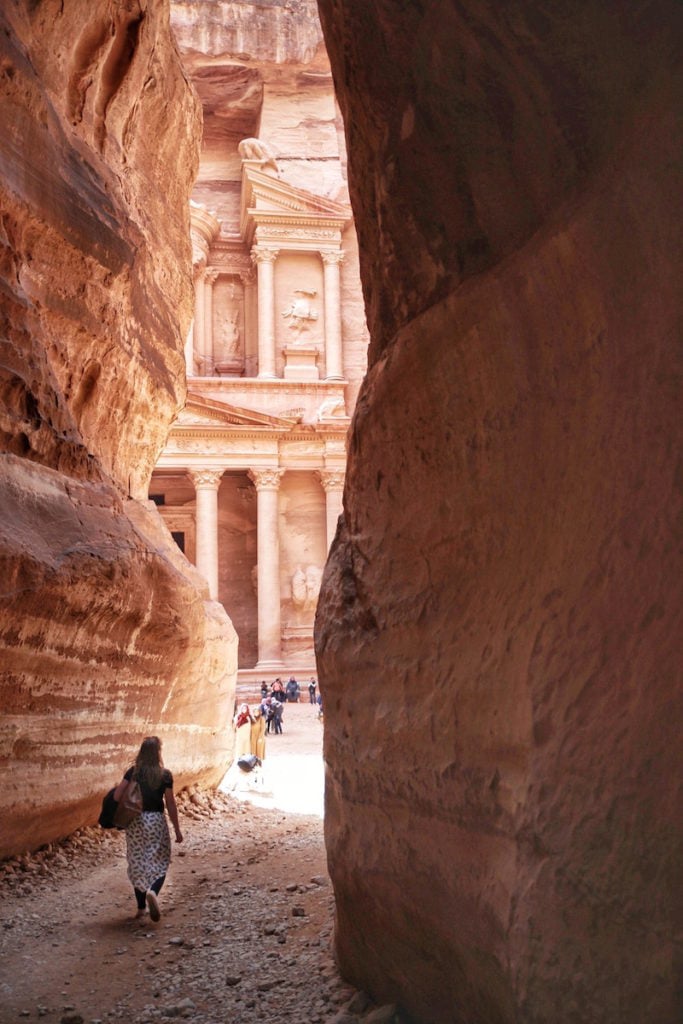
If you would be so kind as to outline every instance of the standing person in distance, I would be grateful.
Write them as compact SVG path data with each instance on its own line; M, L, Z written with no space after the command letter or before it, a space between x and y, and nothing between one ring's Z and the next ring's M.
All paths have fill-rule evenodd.
M235 762L239 757L250 754L250 744L251 728L253 724L253 718L248 704L245 702L240 705L239 710L235 717L234 723L236 732L234 756Z
M274 725L274 730L275 734L282 734L283 731L282 726L282 720L284 708L284 702L273 701L274 715L272 724Z
M309 699L309 704L316 705L316 686L317 686L315 678L311 677L308 685Z
M136 919L143 917L147 906L152 921L158 921L161 917L158 899L171 860L171 843L164 805L175 831L176 843L183 840L173 788L173 777L171 772L163 766L160 739L154 735L143 740L134 764L126 772L114 793L114 800L120 800L128 782L134 776L139 783L143 801L142 813L125 828L128 877L134 889L137 905Z

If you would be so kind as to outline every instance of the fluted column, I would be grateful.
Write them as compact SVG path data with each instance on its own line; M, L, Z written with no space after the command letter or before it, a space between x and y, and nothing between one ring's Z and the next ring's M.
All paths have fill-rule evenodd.
M193 329L193 334L194 350L199 366L199 375L205 374L206 353L205 348L205 331L204 327L205 319L205 304L204 293L205 289L204 278L204 269L202 268L198 271L194 280L195 294L195 313Z
M338 519L343 510L343 493L345 474L340 471L320 470L318 474L326 495L326 514L327 546L328 552L336 532Z
M196 567L208 582L210 597L215 600L218 595L218 492L223 473L222 469L200 469L190 473L196 492Z
M326 380L343 381L341 314L340 268L344 255L341 251L328 252L322 251L321 256L323 264L324 280L325 328L326 363Z
M206 270L205 277L204 299L205 303L204 323L205 343L204 347L205 355L204 375L209 375L213 374L215 360L213 346L213 287L218 275L218 271L214 269Z
M278 495L280 480L284 471L277 469L249 470L249 475L257 490L257 560L258 616L258 662L256 667L260 670L282 669L280 587L279 531L278 514Z
M258 378L275 379L275 307L274 284L274 266L279 250L258 246L252 249L251 256L257 268L258 290Z

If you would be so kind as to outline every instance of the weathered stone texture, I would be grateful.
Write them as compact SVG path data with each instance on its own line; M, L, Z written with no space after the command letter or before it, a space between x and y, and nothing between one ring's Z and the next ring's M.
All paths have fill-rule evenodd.
M276 64L300 63L310 65L317 58L326 65L327 61L317 9L316 0L260 0L256 3L252 0L172 0L173 27L180 48L187 55L194 53L200 62L209 65L214 58L232 57L238 62L254 61Z
M349 139L350 182L372 322L371 366L353 421L344 520L326 571L316 625L320 682L325 701L326 833L338 909L337 947L343 972L377 999L398 997L420 1022L675 1023L683 1012L680 987L681 715L680 404L681 151L681 11L664 2L628 12L594 4L539 10L522 2L489 12L474 4L389 5L322 0L323 23Z
M171 419L184 399L183 360L178 338L192 317L187 194L196 170L200 113L178 63L168 29L168 12L164 4L130 4L126 14L112 14L106 4L91 4L87 20L76 4L43 3L33 11L27 3L2 10L0 110L4 127L0 144L3 304L2 436L5 450L93 478L108 477L135 496L142 496Z
M183 342L192 313L188 196L197 167L201 114L178 61L164 0L114 5L98 0L88 3L5 3L0 14L0 448L2 455L0 703L4 713L0 749L2 836L0 855L56 837L93 818L102 788L114 783L143 733L160 730L180 777L213 778L230 757L219 729L231 708L236 639L227 617L206 602L202 581L176 554L156 514L130 499L142 498L171 421L185 397Z
M3 712L0 729L1 813L0 857L62 835L95 818L104 792L119 779L137 751L141 737L152 732L163 737L165 758L181 784L191 780L216 784L231 756L230 716L232 712L237 642L221 606L209 601L204 581L186 564L152 506L119 498L105 485L91 485L7 455L0 457L0 566L4 583L0 604L0 690Z

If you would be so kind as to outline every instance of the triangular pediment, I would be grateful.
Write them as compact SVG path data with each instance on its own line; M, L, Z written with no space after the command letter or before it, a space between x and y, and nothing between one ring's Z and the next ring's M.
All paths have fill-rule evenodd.
M275 416L238 407L231 404L210 399L188 392L186 404L177 417L173 427L186 428L218 428L239 427L252 429L289 431L297 423L297 419Z
M242 165L241 230L243 238L250 244L256 227L261 224L278 223L294 227L307 225L312 227L326 225L342 231L351 218L351 210L349 206L291 185L272 174L265 173L246 163Z

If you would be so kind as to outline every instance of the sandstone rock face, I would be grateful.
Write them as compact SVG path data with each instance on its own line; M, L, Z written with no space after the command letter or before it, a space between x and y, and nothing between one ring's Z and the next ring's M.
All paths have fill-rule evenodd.
M3 13L1 110L5 127L0 144L0 170L2 174L3 316L2 430L5 450L92 479L110 478L126 492L141 497L172 418L184 399L184 369L178 336L192 316L187 193L197 168L198 108L182 74L171 41L165 4L131 4L128 13L112 16L107 4L93 5L84 24L81 10L56 3L18 4Z
M345 519L326 569L316 627L320 680L325 702L326 833L338 909L337 947L343 972L377 999L396 998L421 1022L675 1023L683 1013L679 984L681 821L681 491L676 469L680 431L681 122L681 11L671 2L616 15L599 3L540 10L522 1L491 14L475 4L370 5L358 0L321 0L321 13L349 142L349 175L372 331L371 366L356 409L346 483Z
M2 600L2 671L0 675L3 715L0 736L2 834L0 856L64 835L97 816L103 793L116 782L135 756L141 737L152 732L163 738L165 759L180 785L189 781L217 784L231 756L232 733L229 727L233 701L237 643L234 632L221 606L208 600L205 582L188 566L152 507L118 498L108 486L84 483L5 454L0 459L0 563L5 584Z
M181 779L215 780L230 758L229 741L221 732L232 710L236 639L224 612L207 601L205 586L176 550L155 512L139 502L185 391L182 345L192 312L188 197L197 166L200 112L180 66L170 32L167 3L139 1L120 6L94 0L87 8L49 2L5 4L0 15L0 254L0 429L1 521L0 704L4 713L0 735L0 856L62 835L94 817L104 790L114 783L135 752L142 733L159 732L166 740L166 759Z

